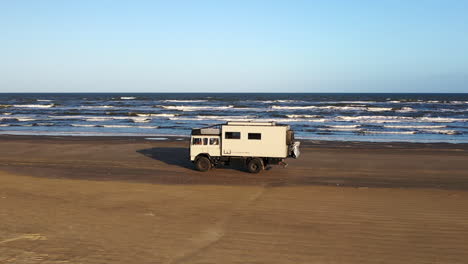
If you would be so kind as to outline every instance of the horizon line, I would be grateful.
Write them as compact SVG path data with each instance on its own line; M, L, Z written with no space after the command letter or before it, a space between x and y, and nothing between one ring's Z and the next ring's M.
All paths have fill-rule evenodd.
M0 92L0 94L468 94L468 92Z

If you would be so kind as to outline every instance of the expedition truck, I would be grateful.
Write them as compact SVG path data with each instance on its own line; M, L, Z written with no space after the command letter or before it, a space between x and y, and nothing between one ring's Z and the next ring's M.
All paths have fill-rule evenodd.
M202 128L192 129L190 145L190 159L194 164L196 169L200 171L207 171L219 164L228 166L233 159L239 159L243 160L248 171L252 173L258 173L264 169L266 165L287 165L284 161L287 157L298 158L300 154L299 149L300 142L294 140L294 134L289 125L277 124L274 122L246 122L233 121L223 124Z

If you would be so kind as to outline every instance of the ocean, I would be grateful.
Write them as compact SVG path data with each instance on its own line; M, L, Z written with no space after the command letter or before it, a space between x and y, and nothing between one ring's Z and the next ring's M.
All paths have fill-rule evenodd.
M0 97L0 134L21 135L116 136L189 136L192 128L208 126L234 120L274 121L291 125L296 132L296 138L318 140L389 142L429 142L468 143L468 94L428 94L306 93L124 93L3 93Z

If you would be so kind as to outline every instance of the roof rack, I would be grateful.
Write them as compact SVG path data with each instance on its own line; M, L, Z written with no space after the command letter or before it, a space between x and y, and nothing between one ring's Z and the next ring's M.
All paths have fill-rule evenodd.
M228 125L242 125L259 126L276 126L276 122L272 121L267 122L249 121L229 121L225 124Z
M192 135L220 135L220 129L216 128L201 128L197 129L192 129Z

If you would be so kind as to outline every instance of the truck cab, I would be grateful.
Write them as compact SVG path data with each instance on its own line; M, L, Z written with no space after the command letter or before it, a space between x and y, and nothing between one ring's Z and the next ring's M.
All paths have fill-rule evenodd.
M219 164L229 164L232 159L240 159L244 160L248 170L255 173L262 171L266 166L275 164L286 165L284 161L287 157L298 158L300 154L299 149L300 142L294 141L294 132L290 129L289 125L276 124L275 122L227 122L226 124L222 124L209 127L193 129L190 142L190 160L194 163L197 170L206 171Z
M190 150L191 160L195 160L194 159L198 154L203 153L207 154L209 156L220 156L220 136L218 135L195 135L191 137L191 143Z

